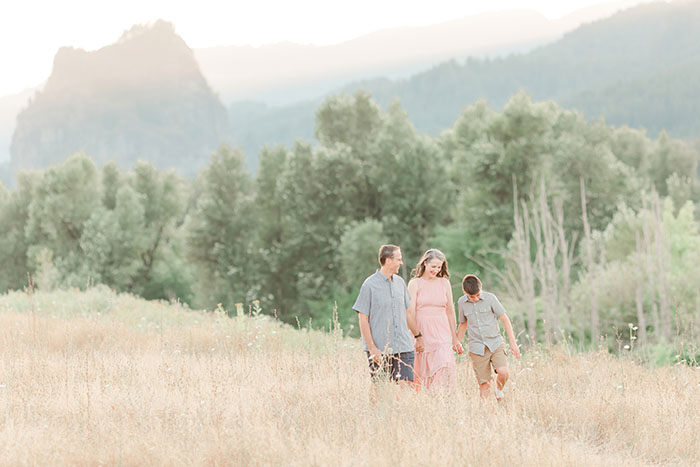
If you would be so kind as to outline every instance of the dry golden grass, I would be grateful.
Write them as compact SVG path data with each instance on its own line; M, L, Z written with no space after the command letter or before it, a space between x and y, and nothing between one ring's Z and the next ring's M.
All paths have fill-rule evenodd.
M369 403L369 376L359 341L311 331L296 330L262 317L227 318L218 314L193 312L176 305L148 302L102 289L85 292L36 293L32 298L20 292L0 297L0 465L501 465L587 465L700 464L700 371L686 366L648 369L603 353L568 355L564 349L525 353L522 361L513 363L506 404L480 400L468 360L459 360L459 390L453 394L403 389L390 384L379 385L377 402Z

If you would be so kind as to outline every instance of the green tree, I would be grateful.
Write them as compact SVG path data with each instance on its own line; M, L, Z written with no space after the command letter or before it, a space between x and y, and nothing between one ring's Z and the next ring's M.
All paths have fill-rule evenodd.
M184 218L188 194L185 182L173 171L160 171L151 163L139 161L127 175L125 182L134 192L142 207L143 218L137 244L142 248L139 253L140 263L138 271L133 283L135 292L147 298L176 298L169 295L173 288L163 281L177 277L179 270L186 278L189 272L185 269L171 270L166 266L179 267L168 257L172 252L171 243L177 241ZM124 202L130 196L125 194Z
M125 184L119 188L115 196L113 210L103 206L95 210L86 222L81 242L85 262L92 278L100 282L124 291L143 290L136 282L139 278L139 271L143 264L139 255L147 248L144 235L145 225L144 207L135 191L130 186Z
M0 183L0 265L0 291L5 291L9 289L18 289L27 284L28 279L27 275L30 271L27 254L29 245L25 235L25 228L29 215L29 209L37 177L30 173L20 173L18 177L18 185L15 190L9 191Z
M254 236L254 250L253 259L257 267L257 282L259 289L258 297L261 301L263 309L270 313L279 307L279 302L292 294L293 285L291 281L281 279L285 271L293 270L293 265L284 263L286 256L283 250L283 228L282 223L283 205L278 186L278 179L284 171L287 157L287 149L281 146L272 148L264 147L260 154L260 164L255 181L254 189L255 197L254 202L255 216L257 220Z
M675 173L684 178L689 177L693 179L697 179L698 162L700 158L700 154L692 145L687 142L670 138L664 130L654 144L654 148L650 156L651 158L649 176L653 184L662 196L668 195L668 191L667 180Z
M201 171L195 183L196 200L188 221L187 232L188 253L197 271L196 295L198 304L215 307L219 302L232 311L235 303L252 299L257 277L252 247L252 237L255 230L255 218L253 214L253 186L245 166L242 152L223 145L212 157L209 165Z
M82 265L82 249L80 243L86 221L90 218L93 211L99 207L100 199L99 173L93 161L86 154L76 154L71 156L62 164L47 169L35 183L26 226L26 234L29 242L28 255L30 260L34 260L39 252L45 249L51 252L50 257L61 274L61 282L66 285L85 286L90 279Z
M387 237L383 232L383 227L380 221L372 219L368 219L363 221L353 222L347 227L340 239L338 258L340 263L341 271L339 282L348 289L355 288L359 289L361 282L379 268L377 253L373 247L388 243Z
M607 259L599 273L582 275L574 286L572 303L575 317L585 316L591 287L595 287L599 293L601 316L601 330L612 338L617 330L623 339L629 340L628 322L639 328L635 333L648 342L657 342L667 339L687 338L696 339L695 323L700 296L697 286L689 277L697 277L700 272L700 227L694 217L694 205L689 201L679 210L675 209L671 200L667 198L660 203L660 207L654 209L653 204L634 210L623 206L598 240L605 246ZM663 336L663 311L664 301L669 309L669 336Z
M344 94L326 99L316 112L316 128L314 133L317 139L325 146L332 146L340 143L351 147L358 152L365 150L382 131L382 113L380 108L367 92L359 90L351 97Z

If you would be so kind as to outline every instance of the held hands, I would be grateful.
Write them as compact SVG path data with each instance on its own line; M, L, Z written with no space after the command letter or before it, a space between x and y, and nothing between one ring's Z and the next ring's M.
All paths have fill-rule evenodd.
M515 343L510 343L510 350L513 355L514 355L516 359L520 359L521 355L518 345Z
M452 348L456 353L460 355L464 353L464 349L461 343L457 338L453 338L453 343Z
M423 337L421 336L415 339L415 351L417 352L421 352L424 350L424 346Z

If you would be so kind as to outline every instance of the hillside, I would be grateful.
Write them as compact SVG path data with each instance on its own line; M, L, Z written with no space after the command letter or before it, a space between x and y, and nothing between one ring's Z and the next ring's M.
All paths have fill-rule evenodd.
M207 80L225 102L240 100L258 100L269 105L285 105L308 99L314 99L354 81L375 76L384 76L394 79L405 78L449 59L471 56L497 56L517 52L524 52L542 44L551 42L582 24L612 15L615 11L635 3L635 0L623 0L584 8L558 19L548 19L536 11L520 9L483 13L427 26L397 27L376 31L341 43L321 46L289 43L265 44L258 47L248 46L228 46L194 49L195 56Z
M14 132L17 116L23 108L27 106L31 96L35 94L36 89L30 89L23 92L8 96L0 97L0 183L7 185L12 185L12 179L10 165L10 146L13 132Z
M675 137L700 140L700 112L698 108L700 97L700 58L693 61L676 66L663 69L659 72L636 78L621 79L614 83L580 92L563 100L562 105L579 109L591 118L602 117L607 123L615 125L626 125L639 128L646 128L651 136L667 128Z
M55 57L53 71L42 91L36 93L29 105L19 114L10 149L12 167L42 167L64 160L69 153L83 150L99 162L114 160L128 168L138 159L146 159L163 168L176 167L186 174L193 174L204 163L230 132L225 109L204 79L191 51L169 23L159 21L149 27L135 26L124 34L117 43L93 52L69 48L61 48Z
M14 131L17 116L24 107L26 107L30 99L35 93L37 89L30 89L19 93L6 96L0 98L0 163L10 160L10 155L9 151L12 135Z
M19 292L0 296L0 390L4 421L0 426L2 438L14 440L0 452L0 464L75 465L119 464L180 465L434 465L497 465L697 465L700 461L700 416L691 408L700 405L700 372L684 364L652 369L637 364L629 351L618 358L604 352L576 354L568 348L526 349L520 362L509 357L512 372L504 404L480 401L470 365L465 357L458 357L458 388L454 394L398 388L392 384L379 384L375 403L370 403L367 365L359 340L344 338L337 327L332 333L290 328L266 316L236 316L188 310L178 304L146 301L100 288L85 291ZM486 449L480 441L460 433L478 433L490 442Z
M612 17L581 26L552 44L541 47L529 53L490 59L451 60L404 80L373 79L356 82L337 91L350 93L358 89L368 90L384 107L395 99L399 100L418 130L433 134L452 126L461 109L479 99L487 99L492 107L499 108L518 90L524 89L537 100L553 99L583 112L591 118L610 115L615 124L637 126L650 129L652 136L659 129L666 129L672 136L694 138L700 137L700 110L686 108L694 102L687 97L697 95L700 81L695 79L695 65L700 58L700 1L646 4L620 12ZM267 108L268 117L266 126L257 125L252 129L245 125L236 127L236 143L245 142L244 151L255 153L265 143L292 143L284 132L293 123L282 117L289 109L282 108ZM311 100L296 104L299 119L313 114L321 100ZM233 120L240 120L237 106L231 106L229 112ZM299 136L313 134L313 127L305 127ZM677 86L663 83L682 83ZM639 98L650 95L649 100Z

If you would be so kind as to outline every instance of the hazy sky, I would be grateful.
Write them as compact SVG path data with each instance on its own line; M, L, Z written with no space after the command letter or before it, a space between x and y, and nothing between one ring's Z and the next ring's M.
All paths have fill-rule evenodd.
M54 55L60 46L70 46L94 50L114 42L134 24L142 24L164 19L173 23L178 34L193 48L221 45L256 45L286 41L323 45L341 42L380 29L401 26L428 25L479 13L521 8L536 9L552 20L587 6L612 2L601 0L524 0L520 1L502 0L475 1L460 0L235 0L227 2L211 0L188 1L168 0L64 0L60 1L18 0L4 3L0 17L0 55L4 66L0 77L0 96L16 93L42 83L50 74Z

